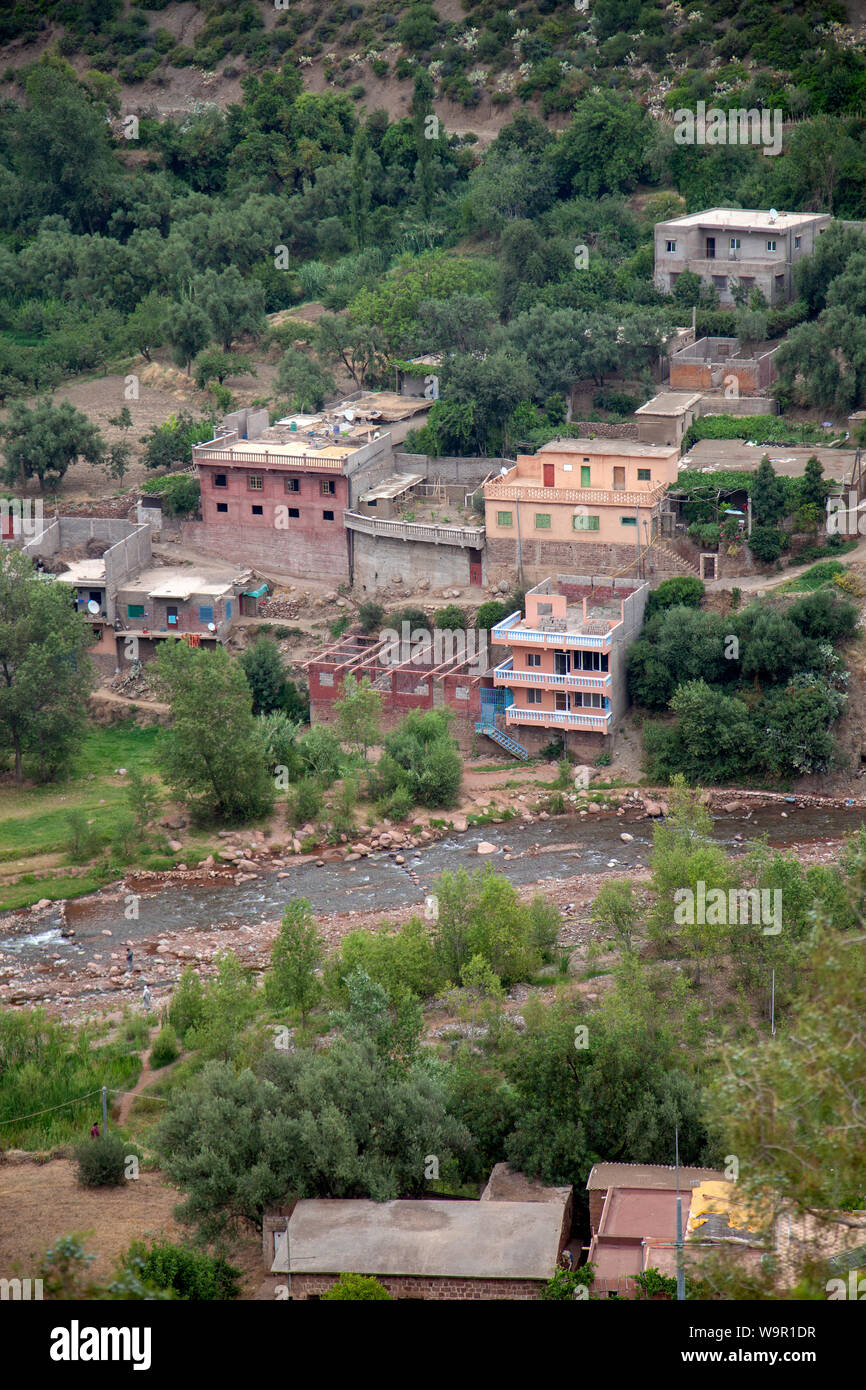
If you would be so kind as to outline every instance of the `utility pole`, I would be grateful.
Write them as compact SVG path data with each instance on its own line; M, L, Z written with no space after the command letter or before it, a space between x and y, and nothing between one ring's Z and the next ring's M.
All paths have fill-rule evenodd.
M773 968L771 978L771 1036L775 1037L774 1005L775 1003L775 971Z
M685 1289L683 1259L682 1212L682 1204L679 1187L678 1127L675 1127L676 1196L676 1244L677 1266L676 1280L677 1292L677 1301L685 1301Z
M102 1109L103 1131L103 1135L106 1135L107 1125L107 1089L104 1084L102 1087Z

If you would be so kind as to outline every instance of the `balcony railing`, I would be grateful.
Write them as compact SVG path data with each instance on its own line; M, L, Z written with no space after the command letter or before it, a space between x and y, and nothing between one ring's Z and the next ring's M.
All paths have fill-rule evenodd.
M607 732L611 719L611 711L575 710L570 711L548 710L530 710L511 705L506 710L506 721L507 725L541 724L547 727L572 728Z
M221 448L206 444L193 447L193 463L224 463L236 466L256 466L324 470L342 472L346 458L327 457L314 451L300 450L296 453L289 452L289 446L276 446L273 452L266 449L258 451L237 451L231 448Z
M610 673L595 673L577 670L562 674L538 671L513 671L513 662L508 661L493 669L494 684L507 686L517 683L537 688L549 688L583 690L599 690L608 689L611 685L612 678Z
M492 629L491 638L493 642L509 645L515 642L541 644L557 648L572 647L587 649L602 649L611 647L613 629L621 624L621 620L613 624L610 631L602 635L573 632L538 630L518 626L522 621L522 615L518 610Z
M524 486L504 480L500 482L488 483L485 487L485 501L542 502L553 504L577 504L591 506L617 506L652 507L663 497L667 489L667 483L647 484L629 489L575 488Z
M474 548L482 548L484 541L485 531L483 527L452 527L377 518L347 510L343 512L344 523L347 529L380 537Z

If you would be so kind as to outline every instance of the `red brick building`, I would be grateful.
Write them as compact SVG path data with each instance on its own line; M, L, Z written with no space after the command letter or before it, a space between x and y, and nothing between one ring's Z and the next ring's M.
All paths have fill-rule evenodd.
M338 582L350 579L350 536L344 524L344 512L351 508L354 476L364 479L364 487L380 470L391 469L391 437L369 430L366 441L341 435L340 426L299 428L297 419L268 426L251 416L253 435L239 438L238 430L221 427L213 440L196 446L193 452L200 479L202 521L185 523L182 537L192 545L238 563L268 564L289 574Z

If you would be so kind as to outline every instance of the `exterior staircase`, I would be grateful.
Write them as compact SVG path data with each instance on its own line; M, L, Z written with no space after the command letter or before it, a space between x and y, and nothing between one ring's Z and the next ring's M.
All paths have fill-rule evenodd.
M652 550L659 563L659 568L666 569L672 569L678 574L700 577L700 568L693 561L681 555L669 545L656 538L652 543Z
M498 727L494 722L487 720L475 721L475 732L483 734L507 750L514 756L524 761L528 760L529 755L527 750L508 734Z

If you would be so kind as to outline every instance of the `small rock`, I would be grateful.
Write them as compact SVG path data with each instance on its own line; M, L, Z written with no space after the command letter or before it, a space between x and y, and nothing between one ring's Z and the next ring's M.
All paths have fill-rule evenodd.
M485 855L497 852L497 847L492 843L485 841L480 841L477 846L477 854Z
M621 832L620 837L621 841L628 843L632 842L634 838L632 834L625 832Z

